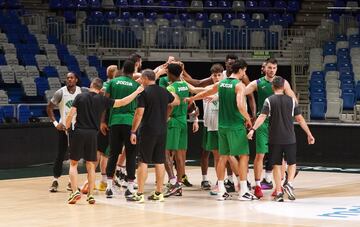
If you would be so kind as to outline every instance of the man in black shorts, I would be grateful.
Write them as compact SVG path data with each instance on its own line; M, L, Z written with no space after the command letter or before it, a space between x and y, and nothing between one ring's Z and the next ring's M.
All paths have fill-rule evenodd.
M314 144L315 140L302 115L295 99L284 94L284 85L285 81L281 76L277 76L273 79L272 86L275 94L267 98L266 98L261 112L254 125L250 130L247 138L252 139L255 130L257 130L269 115L269 141L270 161L273 166L273 175L276 187L276 195L274 200L280 202L284 202L281 181L281 169L283 157L288 162L288 182L283 187L284 191L287 193L290 200L295 200L294 188L292 183L296 172L296 139L294 129L293 120L294 116L296 120L307 135L308 143L310 144Z
M144 186L147 176L147 165L151 163L155 164L156 180L156 191L148 197L149 200L164 201L164 196L162 192L165 170L164 164L165 160L165 145L166 145L168 105L180 105L180 100L176 98L169 92L155 83L156 79L155 74L152 70L148 69L142 72L141 80L141 84L145 86L145 90L137 99L137 106L131 130L131 135L130 139L132 144L137 144L136 149L139 156L139 162L137 171L138 187L138 191L128 200L135 201L142 203L144 200Z
M118 107L126 105L135 99L137 95L143 91L143 87L140 87L130 95L121 99L112 100L100 94L99 93L103 86L102 80L98 78L93 79L88 93L82 93L76 97L66 118L66 129L69 130L73 116L76 114L76 122L74 131L70 131L70 166L69 173L71 182L72 192L69 197L68 202L70 204L75 204L81 197L77 184L77 167L79 159L83 157L85 159L88 176L89 190L87 200L90 204L94 204L95 200L93 196L93 192L95 181L95 164L97 160L97 135L99 130L101 117L105 110L111 107Z

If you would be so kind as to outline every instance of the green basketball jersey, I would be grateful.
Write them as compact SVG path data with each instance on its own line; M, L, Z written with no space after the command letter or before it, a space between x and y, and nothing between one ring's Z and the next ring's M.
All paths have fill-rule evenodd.
M218 94L219 96L219 115L218 119L219 129L222 128L235 129L239 128L244 127L244 118L239 111L237 106L235 89L236 85L241 81L235 78L227 78L219 82Z
M266 98L267 98L274 94L272 87L272 83L269 81L265 79L265 76L260 78L257 81L257 107L258 113L260 113L262 109Z
M103 83L103 88L106 92L109 85L109 82L111 81L106 81L104 82Z
M178 96L180 100L180 105L174 107L172 112L170 116L171 118L169 122L168 121L168 126L173 127L183 127L187 125L187 114L188 104L184 102L184 98L189 97L189 89L187 84L183 81L175 81L175 82L168 86L167 89L170 92L176 93Z
M167 88L170 84L170 82L167 76L164 76L160 78L159 81L159 86L164 87L162 88Z
M115 99L120 99L125 97L133 93L140 85L135 81L131 78L125 76L121 76L110 80L108 86L105 91L110 94L110 98ZM111 108L109 122L109 126L123 124L132 125L132 123L136 107L137 107L136 99L127 105L117 108Z

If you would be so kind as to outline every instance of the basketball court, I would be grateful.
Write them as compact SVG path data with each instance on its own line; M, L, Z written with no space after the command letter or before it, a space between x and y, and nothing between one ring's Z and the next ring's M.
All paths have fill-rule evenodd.
M182 197L167 197L164 203L147 201L143 204L126 201L123 195L124 189L119 189L115 198L107 199L103 192L96 192L96 205L87 205L85 194L76 205L69 205L66 201L70 192L66 192L67 176L61 177L59 191L55 193L48 193L48 187L52 177L43 177L7 180L0 181L1 206L0 208L1 226L117 226L129 224L133 226L163 226L167 225L184 226L223 226L236 225L253 227L258 226L360 226L360 193L358 189L360 185L359 174L301 171L295 181L295 192L297 197L296 201L288 201L286 195L284 204L271 201L271 190L264 191L264 197L260 201L246 202L237 200L237 193L232 194L232 200L222 201L217 201L215 196L210 196L209 191L200 190L201 173L199 167L188 167L187 171L190 181L194 183L194 187L184 189ZM154 172L151 168L147 182L145 194L149 194L153 190ZM215 180L215 173L213 167L209 171L209 179ZM80 178L81 182L85 179L86 175L82 174ZM250 170L250 179L253 179L252 170Z

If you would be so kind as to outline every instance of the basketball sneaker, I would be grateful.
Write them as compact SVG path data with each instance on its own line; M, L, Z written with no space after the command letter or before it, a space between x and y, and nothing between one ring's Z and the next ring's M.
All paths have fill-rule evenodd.
M294 189L291 185L287 184L285 185L284 185L283 189L288 196L288 199L291 200L295 200L296 198L295 199Z
M52 183L51 187L49 189L50 192L57 192L58 191L58 187L59 185L57 180L54 180Z
M250 181L247 180L247 186L249 191L251 191L252 187L251 189L251 185Z
M182 183L187 187L192 187L193 186L189 181L187 175L184 175L182 178Z
M100 182L99 187L99 191L106 191L107 186L107 182L101 181Z
M265 190L269 190L273 188L273 183L271 182L267 182L265 178L263 178L264 179L260 182L261 186L261 189Z
M284 193L280 193L276 195L275 195L273 200L277 202L284 202L284 198L283 197Z
M275 197L277 195L276 188L271 195L273 197ZM282 193L283 192L283 188L281 188Z
M132 192L128 189L127 189L124 194L124 195L126 199L130 199L137 193L133 192Z
M68 204L74 204L79 200L81 199L81 195L79 190L76 191L72 193L70 193L70 195L68 199Z
M148 198L148 200L163 202L164 202L164 194L162 193L157 193L154 191Z
M131 201L140 203L144 203L145 199L144 195L143 193L139 194L135 192L136 193L131 194L133 195L126 198L128 200L126 201Z
M209 181L202 181L201 184L201 189L206 190L210 190L211 189L211 185Z
M226 179L224 183L225 188L227 193L235 192L236 191L235 188L234 182L229 181L231 180Z
M239 195L238 200L243 201L247 201L258 200L258 199L255 195L250 192L247 192L242 195Z
M172 195L181 194L182 196L182 186L179 182L175 182L177 183L173 185L171 183L166 189L164 195L164 197L168 197Z
M288 182L288 173L289 172L285 171L285 179L283 185L284 187ZM299 172L299 168L298 170L297 168L294 176L294 180L295 179Z
M113 195L113 190L111 188L107 188L105 192L106 198L112 198L114 194Z
M224 192L219 192L218 195L217 199L218 201L222 201L231 199L231 195L227 192L226 191Z
M256 197L260 199L262 196L263 198L263 193L261 187L259 186L255 186L254 193Z
M71 182L69 182L67 186L67 191L72 191L71 184Z
M95 199L93 195L88 194L87 196L87 200L86 201L90 204L95 204Z
M210 190L210 195L214 196L219 194L219 190L218 185L215 185L211 191Z

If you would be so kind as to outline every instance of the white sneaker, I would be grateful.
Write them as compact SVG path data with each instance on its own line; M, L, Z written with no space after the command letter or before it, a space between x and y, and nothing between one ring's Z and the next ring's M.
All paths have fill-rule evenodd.
M225 191L226 192L219 192L218 195L217 200L220 201L229 200L231 197L231 195Z
M247 192L242 195L239 195L238 200L243 201L247 201L258 200L258 199L255 195L250 192Z

